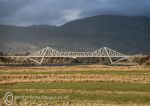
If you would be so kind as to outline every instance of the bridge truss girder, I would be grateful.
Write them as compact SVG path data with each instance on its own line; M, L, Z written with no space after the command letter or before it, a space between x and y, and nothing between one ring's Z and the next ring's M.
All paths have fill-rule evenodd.
M53 57L68 57L72 58L83 57L105 57L109 58L110 62L112 63L116 63L122 60L127 59L128 61L128 56L122 54L116 51L106 47L104 47L100 49L93 52L60 52L56 50L49 47L47 47L45 48L40 50L26 57L29 59L37 63L38 64L42 64L44 59L44 58ZM113 62L112 58L119 58L118 60L114 61ZM40 61L39 61L33 58L41 58Z

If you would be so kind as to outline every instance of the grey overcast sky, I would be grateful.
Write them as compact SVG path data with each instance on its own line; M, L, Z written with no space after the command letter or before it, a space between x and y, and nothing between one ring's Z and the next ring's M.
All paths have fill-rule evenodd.
M0 24L13 25L25 26L32 25L46 24L51 25L56 25L58 26L63 24L72 20L78 19L91 16L102 15L120 15L137 16L141 16L139 15L145 16L149 16L150 18L150 0L0 0Z

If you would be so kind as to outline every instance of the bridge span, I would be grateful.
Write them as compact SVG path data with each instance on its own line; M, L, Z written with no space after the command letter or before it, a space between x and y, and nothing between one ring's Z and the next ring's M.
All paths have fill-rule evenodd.
M55 57L68 57L72 58L83 57L105 57L109 58L110 62L112 63L116 63L122 60L127 59L128 61L129 56L127 56L118 52L107 47L104 47L92 52L60 52L52 48L48 47L45 48L40 50L34 53L27 56L0 56L1 57L12 57L10 58L18 57L27 58L33 61L38 64L42 64L44 59L44 58ZM114 61L113 62L112 58L119 58L118 60ZM41 58L37 60L37 59L34 58Z

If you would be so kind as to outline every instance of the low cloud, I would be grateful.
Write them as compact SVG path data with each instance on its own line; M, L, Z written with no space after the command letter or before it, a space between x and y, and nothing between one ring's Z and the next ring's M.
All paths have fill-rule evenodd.
M150 0L0 0L0 24L17 25L24 26L36 24L42 24L57 25L61 25L72 20L91 16L107 14L116 15L120 15L139 16L139 15L146 16L150 16Z

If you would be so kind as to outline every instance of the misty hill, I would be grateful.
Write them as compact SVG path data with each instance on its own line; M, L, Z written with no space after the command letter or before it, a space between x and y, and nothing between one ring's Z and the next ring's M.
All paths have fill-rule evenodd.
M0 51L21 53L22 52L33 52L42 48L49 46L58 50L62 50L66 51L68 50L75 51L93 51L105 46L124 53L126 54L141 53L150 53L150 18L148 17L141 16L133 17L122 16L108 15L101 15L99 16L88 17L86 18L77 20L69 22L59 27L46 25L36 25L25 27L12 26L4 25L0 25Z

